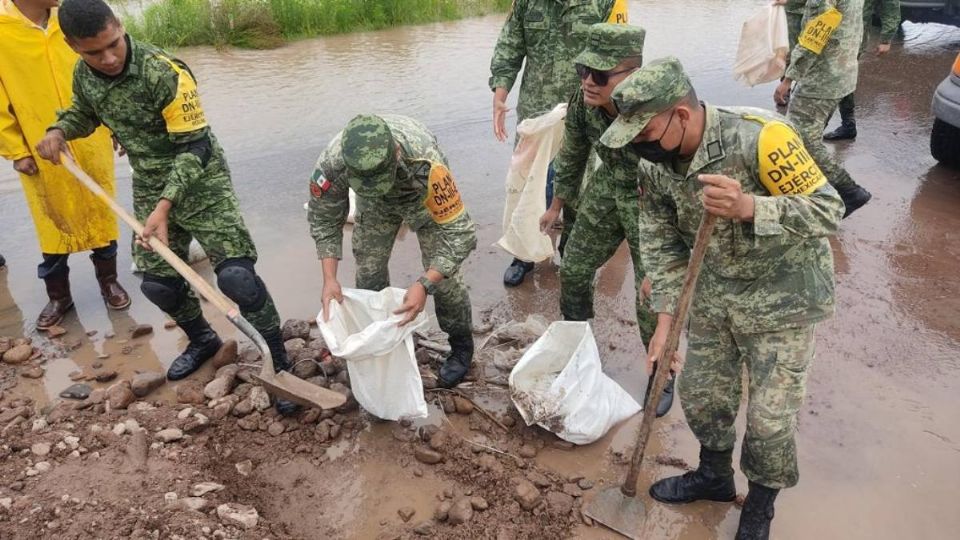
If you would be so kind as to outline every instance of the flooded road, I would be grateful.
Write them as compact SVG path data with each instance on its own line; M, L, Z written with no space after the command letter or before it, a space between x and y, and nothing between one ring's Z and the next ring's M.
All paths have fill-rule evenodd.
M928 151L930 97L960 48L960 28L906 23L890 54L882 58L865 55L857 94L859 139L834 146L853 176L874 194L874 201L844 222L833 244L837 262L838 314L817 329L818 349L800 422L801 483L780 496L773 532L774 538L949 538L960 529L960 515L956 511L956 485L960 475L960 230L960 173L936 166ZM499 238L505 175L512 147L494 141L490 119L491 95L486 85L489 61L503 15L464 21L303 41L272 51L178 50L197 74L208 116L229 158L237 191L260 252L259 268L284 318L312 318L318 309L322 279L302 207L308 196L307 181L319 150L354 115L363 112L399 113L419 118L438 135L479 231L479 247L466 269L476 312L520 319L534 312L559 319L557 267L543 264L518 290L504 290L500 277L510 257L491 245ZM741 24L761 2L694 0L686 2L631 1L631 21L647 28L646 59L675 54L684 63L702 99L715 104L772 107L773 84L747 89L732 80L731 69ZM47 364L46 385L22 383L16 391L51 398L69 384L68 373L91 364L104 352L106 367L124 372L164 368L183 344L178 331L163 330L162 314L137 293L129 312L106 313L91 268L83 255L72 257L75 312L65 322L71 336L82 336L71 358ZM18 181L6 170L0 174L0 252L7 257L8 269L0 272L0 336L28 332L46 297L34 270L40 255ZM638 398L646 384L634 363L643 351L631 325L633 290L629 258L623 248L599 276L595 327L609 373ZM648 506L648 538L732 538L740 511L730 505L696 504L686 507ZM543 451L537 461L560 472L590 471L616 482L623 470L614 456L629 450L635 419L592 446L574 451ZM660 426L657 447L695 464L698 449L677 406ZM407 286L420 272L416 240L409 235L399 241L391 267L394 285ZM121 335L136 323L152 323L157 330L148 344L125 355L104 348L106 331ZM130 207L129 168L118 161L119 199ZM641 475L641 487L677 470L660 466ZM600 528L581 528L576 535L591 538L613 537ZM352 284L352 256L340 268L343 284ZM133 293L140 281L127 271L119 279ZM354 531L376 531L375 521L354 523ZM129 249L121 249L121 269L130 265ZM213 317L219 330L230 334L221 317ZM747 480L738 474L738 486L744 492Z

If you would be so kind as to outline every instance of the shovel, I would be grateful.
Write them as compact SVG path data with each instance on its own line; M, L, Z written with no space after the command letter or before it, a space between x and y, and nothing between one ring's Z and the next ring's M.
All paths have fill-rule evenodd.
M643 502L636 496L638 475L655 416L657 405L670 371L671 360L678 349L680 337L694 292L702 263L717 217L705 211L699 226L683 284L664 349L657 363L651 389L645 405L641 424L629 471L622 485L608 488L600 492L584 509L584 513L592 519L632 540L639 539L645 512Z
M205 281L167 246L154 237L150 237L148 241L151 247L234 325L254 343L261 353L263 362L260 374L255 377L269 392L277 397L289 400L308 407L319 407L323 409L337 408L345 403L345 396L325 388L312 384L285 371L275 373L272 355L263 337L242 315L228 298ZM138 235L142 235L143 226L111 197L65 153L61 153L60 158L65 167L86 187L105 203Z

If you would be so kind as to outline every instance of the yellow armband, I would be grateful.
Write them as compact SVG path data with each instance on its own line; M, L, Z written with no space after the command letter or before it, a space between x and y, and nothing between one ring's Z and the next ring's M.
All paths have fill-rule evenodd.
M765 123L760 133L758 144L758 158L761 183L765 186L769 193L774 196L785 195L809 195L828 181L805 147L799 134L786 124L779 121L771 121Z
M606 22L608 23L621 24L628 24L628 11L627 0L615 0L609 16Z
M832 7L825 12L809 21L799 37L798 44L816 54L820 54L834 31L838 28L843 18L843 14L835 8Z
M428 189L424 204L430 213L434 221L439 224L450 223L462 215L465 210L464 205L454 179L448 168L440 163L433 163L430 170L428 182Z
M187 133L199 130L208 125L205 115L200 103L197 86L192 76L174 62L166 58L160 57L167 61L178 77L178 82L175 97L162 111L168 133Z

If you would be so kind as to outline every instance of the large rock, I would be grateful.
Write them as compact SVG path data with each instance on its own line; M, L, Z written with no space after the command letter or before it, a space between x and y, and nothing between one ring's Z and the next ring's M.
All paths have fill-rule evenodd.
M236 363L238 358L238 343L234 340L230 339L226 340L211 360L211 362L214 368L218 369L224 366Z
M194 497L201 497L212 492L217 492L225 489L225 485L213 482L203 482L193 485L190 491L190 495Z
M203 393L207 398L212 400L222 398L230 394L237 381L236 373L230 373L216 378L205 386Z
M426 448L418 447L415 451L415 458L419 461L426 464L435 464L440 463L444 459L443 455L436 451Z
M310 326L309 321L293 319L289 319L283 323L282 330L282 337L284 341L296 338L306 340L310 340Z
M134 376L131 382L131 388L134 394L138 397L144 397L164 384L166 380L165 374L157 372L144 372Z
M566 514L570 512L574 504L574 497L562 492L554 491L547 492L546 500L549 507L556 512L560 514Z
M107 403L110 410L124 410L137 399L131 388L130 382L126 381L121 381L108 388L106 393L107 397Z
M238 526L248 529L256 527L259 517L257 510L253 507L236 503L227 503L217 507L216 511L219 518L224 524Z
M522 509L530 511L536 507L541 502L541 494L535 485L526 479L517 479L514 498L520 505Z
M299 353L306 348L306 340L299 338L292 338L284 342L284 346L286 351L289 358L292 359L297 356L298 352Z
M260 411L264 411L270 407L270 397L264 388L260 386L253 386L247 398L254 409Z
M203 386L199 381L189 380L178 384L176 388L177 402L185 404L206 404L206 399L203 390L204 390Z
M160 441L165 443L174 442L182 439L184 435L182 430L175 428L170 428L159 431L155 434L155 438Z
M80 383L74 384L62 391L58 396L68 399L75 399L80 400L85 399L91 395L92 389L89 385Z
M33 349L31 345L27 344L18 345L11 348L3 354L3 361L9 364L20 364L25 362L30 359L33 353Z

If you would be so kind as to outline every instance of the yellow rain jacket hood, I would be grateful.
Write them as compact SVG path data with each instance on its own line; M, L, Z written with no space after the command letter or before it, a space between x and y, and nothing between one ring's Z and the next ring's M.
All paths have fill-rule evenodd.
M56 122L56 111L69 107L72 96L73 68L79 57L66 44L54 10L45 29L39 27L24 16L11 0L0 0L0 126L0 156L11 161L33 156L40 172L33 176L20 175L23 189L33 217L42 253L63 254L103 247L118 237L117 221L108 208L71 176L67 170L42 159L35 154L35 146L43 137L47 127ZM69 143L70 149L82 168L98 181L111 196L115 193L113 155L109 132L102 127L89 137Z

